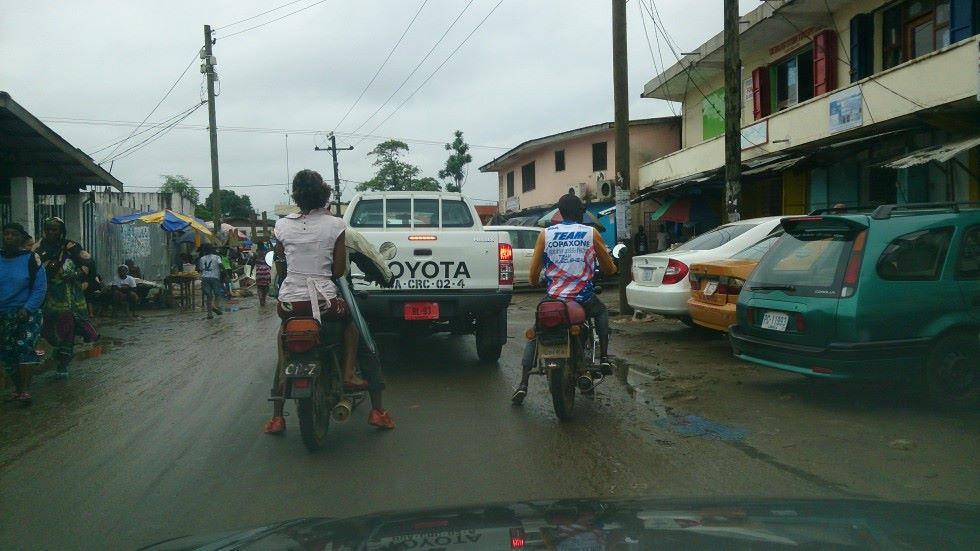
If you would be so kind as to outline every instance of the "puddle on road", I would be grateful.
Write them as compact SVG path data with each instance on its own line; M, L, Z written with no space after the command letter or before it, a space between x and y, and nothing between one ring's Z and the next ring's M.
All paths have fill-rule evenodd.
M735 442L743 440L747 435L747 430L726 425L695 415L684 415L676 412L673 407L666 406L661 398L656 395L656 383L663 380L663 376L655 373L650 373L633 366L621 359L617 359L614 374L625 385L628 394L633 402L653 413L656 418L653 425L684 437L696 436L726 442ZM673 443L668 440L656 439L657 444L669 446Z

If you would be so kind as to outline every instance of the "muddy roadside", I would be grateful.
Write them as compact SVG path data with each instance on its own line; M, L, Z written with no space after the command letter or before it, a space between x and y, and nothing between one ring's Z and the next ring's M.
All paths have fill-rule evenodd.
M734 359L725 334L685 326L680 322L653 315L636 318L617 314L617 295L610 291L602 296L611 309L611 353L617 360L616 374L636 401L641 400L668 422L659 420L679 438L705 437L706 433L718 445L731 446L757 460L856 497L875 497L900 500L945 500L976 503L980 498L980 474L975 459L980 449L980 412L950 413L935 410L920 398L915 389L903 384L833 382L811 379ZM515 307L527 312L539 297L535 292L515 295ZM723 439L709 431L716 426L727 432Z

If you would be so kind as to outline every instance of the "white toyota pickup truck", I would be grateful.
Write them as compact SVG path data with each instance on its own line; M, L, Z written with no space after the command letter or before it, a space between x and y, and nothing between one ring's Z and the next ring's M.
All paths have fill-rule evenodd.
M507 338L507 308L511 300L514 278L513 251L506 232L485 232L473 205L459 194L432 192L367 192L354 196L344 215L345 222L375 245L386 259L395 279L392 288L382 288L355 278L355 296L360 309L374 331L412 335L445 332L456 334L475 334L477 353L481 361L497 361Z

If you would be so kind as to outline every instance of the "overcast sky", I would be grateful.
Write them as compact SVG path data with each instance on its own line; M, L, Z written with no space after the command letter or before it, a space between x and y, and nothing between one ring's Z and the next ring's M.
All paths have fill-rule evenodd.
M185 1L3 0L0 21L0 88L79 148L100 162L113 148L95 151L127 136L133 128L96 121L141 122L194 57L194 63L148 122L161 122L192 107L205 96L196 55L203 43L203 24L214 26L220 86L217 108L221 186L249 195L260 212L286 200L288 132L288 172L310 167L332 178L329 152L313 152L336 127L339 146L356 145L354 151L340 153L341 179L360 182L375 174L367 153L387 137L396 137L410 144L409 160L434 177L447 157L442 146L456 129L463 130L474 159L463 192L472 198L497 200L496 176L479 172L477 168L522 141L612 119L610 0L502 0L374 0L305 0L239 24L231 24L289 2L285 0ZM115 161L111 171L131 191L155 191L163 174L185 174L206 196L211 185L206 106L196 110L179 126ZM722 0L658 0L657 5L667 30L683 51L691 50L722 29ZM669 115L670 107L664 102L639 98L643 86L655 73L641 20L641 0L631 0L627 5L631 118ZM343 123L342 118L371 79L417 12L418 17L376 80ZM404 87L385 103L462 11L460 18ZM669 67L676 60L661 39L653 44ZM154 135L151 131L125 142L116 155ZM475 32L422 88L418 88L476 28ZM742 14L758 6L758 0L741 0ZM274 129L270 132L232 131L230 127ZM345 199L355 184L342 182ZM647 28L653 40L655 27L646 15ZM376 136L364 139L349 135L355 131ZM299 13L262 25L299 9Z

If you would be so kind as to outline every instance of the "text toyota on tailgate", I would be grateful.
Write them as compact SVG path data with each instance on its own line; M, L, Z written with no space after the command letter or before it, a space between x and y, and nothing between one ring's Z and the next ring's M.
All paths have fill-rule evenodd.
M357 195L352 200L344 216L346 223L360 232L375 245L387 260L395 278L393 287L386 289L357 280L356 297L361 310L374 330L410 334L445 332L456 334L475 334L478 357L484 361L497 361L507 337L507 308L510 303L514 280L513 251L506 232L485 232L472 204L458 194L431 192L372 192Z

